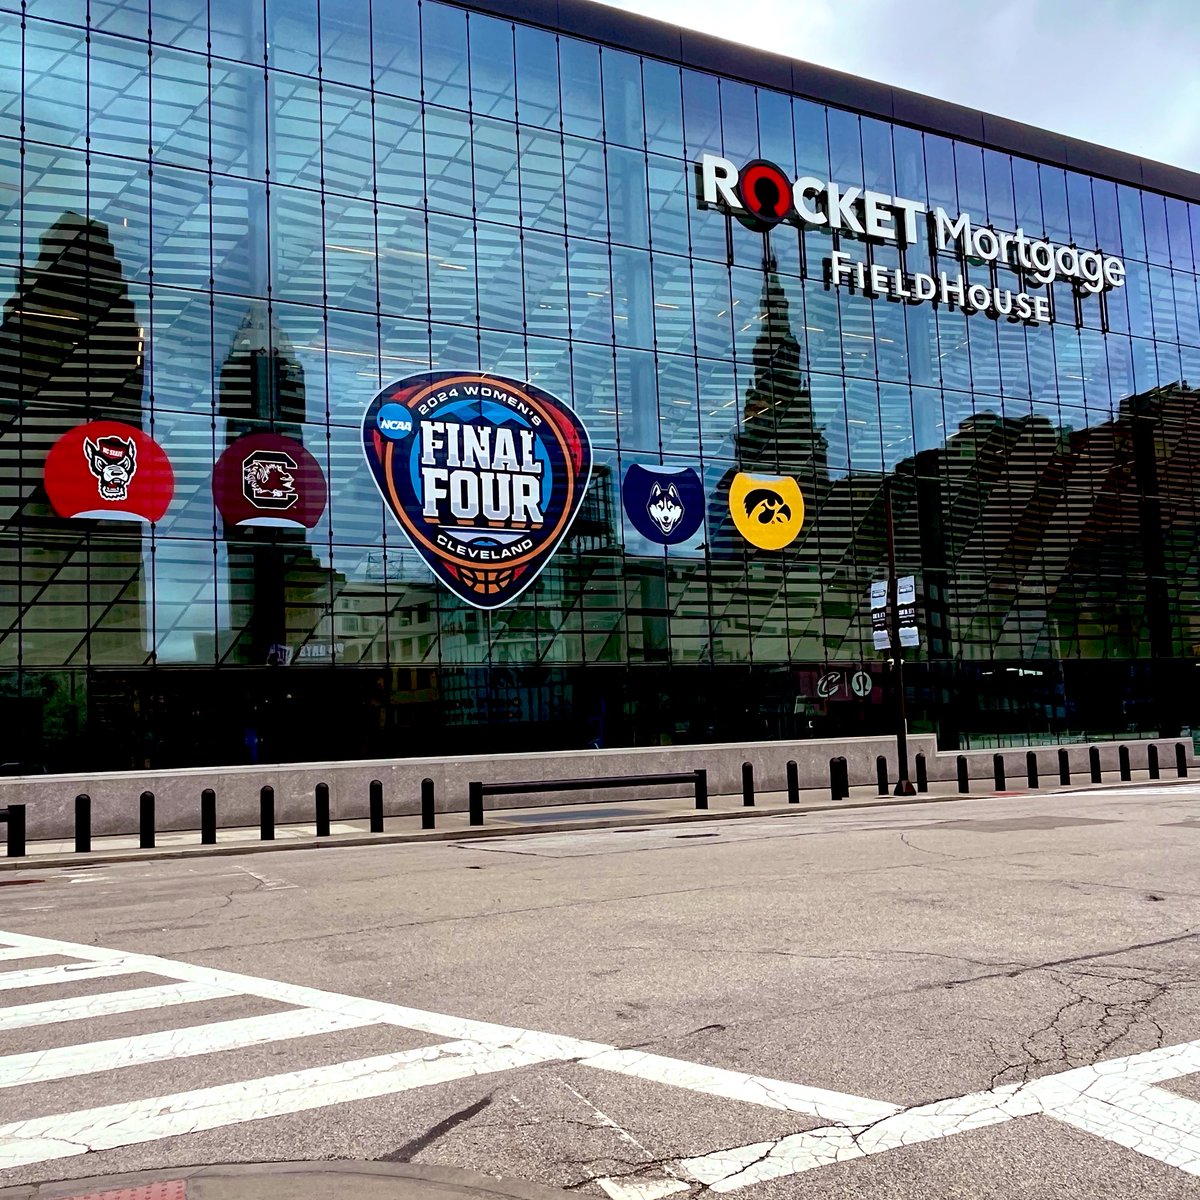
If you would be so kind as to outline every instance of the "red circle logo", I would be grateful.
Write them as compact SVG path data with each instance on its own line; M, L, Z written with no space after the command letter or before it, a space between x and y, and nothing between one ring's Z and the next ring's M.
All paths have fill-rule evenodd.
M46 457L43 480L54 511L61 517L156 522L162 518L172 498L174 489L173 471L166 453L151 437L138 428L120 421L101 420L74 427L57 440Z
M766 225L775 225L787 217L792 209L792 185L782 170L775 164L765 160L753 160L744 167L739 176L738 192L747 213L756 220Z

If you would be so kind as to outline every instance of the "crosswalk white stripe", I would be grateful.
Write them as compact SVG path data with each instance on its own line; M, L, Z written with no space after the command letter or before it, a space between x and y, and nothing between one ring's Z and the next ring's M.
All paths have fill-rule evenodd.
M1200 1174L1200 1106L1156 1087L1141 1089L1148 1111L1136 1114L1097 1097L1085 1096L1048 1114L1058 1120L1194 1175ZM1195 1111L1182 1115L1180 1109L1185 1107Z
M1004 1122L1039 1108L1036 1102L1020 1096L1017 1085L945 1100L904 1111L868 1126L832 1126L787 1136L775 1142L762 1143L682 1160L680 1165L687 1176L707 1185L712 1191L725 1192L773 1179L791 1176L823 1165L844 1162L894 1148L906 1146Z
M363 1027L369 1023L358 1018L306 1009L236 1019L96 1042L72 1045L0 1057L0 1089L84 1075L145 1064Z
M868 1124L900 1111L899 1107L889 1103L631 1050L611 1050L581 1061L583 1065L708 1094L751 1103L770 1108L809 1114L824 1120L854 1124Z
M0 1031L92 1018L228 997L238 994L228 989L206 984L173 982L165 985L37 1002L0 1009Z
M1127 1147L1192 1174L1200 1175L1200 1103L1158 1087L1152 1086L1128 1074L1108 1074L1091 1081L1082 1092L1076 1090L1076 1099L1048 1107L1048 1115L1086 1131Z
M495 1048L460 1041L186 1092L27 1120L0 1127L0 1170L141 1143L254 1120L300 1112L344 1102L375 1098L465 1077L482 1075L545 1062L548 1056L508 1047Z
M5 937L28 946L39 946L47 953L70 955L92 960L137 963L147 973L216 986L292 1006L359 1016L374 1023L393 1024L438 1036L527 1049L550 1058L568 1058L586 1061L589 1066L717 1095L729 1095L751 1103L814 1115L833 1121L857 1117L868 1123L895 1111L896 1106L876 1100L710 1068L702 1068L686 1061L624 1052L611 1045L425 1011L156 957L4 932Z
M47 956L53 952L50 952L26 947L0 946L0 962L12 961Z
M1018 1085L1013 1084L909 1109L866 1125L850 1122L678 1161L677 1172L715 1192L733 1191L754 1184L795 1175L814 1169L1035 1114L1048 1116L1195 1174L1200 1174L1200 1104L1151 1085L1200 1071L1200 1045L1197 1041L1088 1065ZM677 1176L625 1180L609 1179L597 1181L613 1200L657 1200L680 1190Z
M45 953L70 955L93 961L139 964L139 970L177 980L223 988L230 992L255 996L298 1008L310 1008L359 1016L376 1023L397 1025L447 1039L463 1039L487 1044L523 1046L538 1051L553 1049L553 1056L567 1058L590 1057L615 1048L605 1044L425 1011L401 1005L348 996L317 989L161 958L6 932L3 936L24 945L42 947Z
M0 972L0 990L9 990L56 985L80 979L96 979L143 972L143 968L138 964L117 960L112 962L85 962L13 971Z

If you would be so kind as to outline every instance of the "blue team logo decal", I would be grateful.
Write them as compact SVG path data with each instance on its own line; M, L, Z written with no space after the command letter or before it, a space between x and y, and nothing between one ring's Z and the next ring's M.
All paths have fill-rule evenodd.
M623 505L632 525L648 539L658 544L671 545L682 543L691 538L701 526L704 516L704 493L700 478L692 468L647 468L634 463L626 472L622 489Z
M591 449L587 430L568 404L531 384L480 373L441 371L412 375L386 386L371 402L363 417L363 452L381 494L415 550L438 579L463 601L482 609L501 608L531 586L562 541L577 512L591 476Z

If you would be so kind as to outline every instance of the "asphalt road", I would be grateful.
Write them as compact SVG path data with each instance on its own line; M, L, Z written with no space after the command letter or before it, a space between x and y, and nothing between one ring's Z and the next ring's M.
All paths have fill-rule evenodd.
M949 803L631 830L576 831L467 844L398 845L11 873L0 882L0 1186L164 1166L331 1157L451 1165L629 1200L704 1190L786 1197L1200 1197L1200 785L1183 785L1063 796L979 798Z

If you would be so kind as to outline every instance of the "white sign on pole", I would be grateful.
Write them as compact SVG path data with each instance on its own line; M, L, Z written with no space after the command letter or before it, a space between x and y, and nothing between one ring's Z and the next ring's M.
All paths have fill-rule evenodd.
M917 627L916 602L916 583L914 575L897 578L897 591L896 595L898 638L901 646L914 647L921 644Z
M877 650L885 650L890 648L887 617L888 591L888 580L878 580L872 582L869 594L873 640L873 647Z

